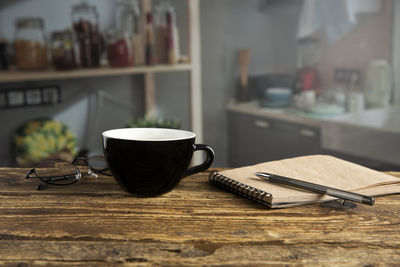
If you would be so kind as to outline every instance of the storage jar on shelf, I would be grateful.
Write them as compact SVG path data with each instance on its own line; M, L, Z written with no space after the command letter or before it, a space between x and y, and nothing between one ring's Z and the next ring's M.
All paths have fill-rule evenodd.
M132 61L133 65L145 65L145 50L144 45L143 24L142 17L140 9L140 4L138 0L118 0L117 4L116 19L116 23L117 29L129 36L132 49Z
M137 21L138 21L136 15L138 7L138 2L131 0L118 0L117 2L115 28L108 31L106 36L108 64L112 67L125 67L132 66L135 59L133 53L132 43L132 39L136 25Z
M47 58L47 54L46 43L43 29L44 27L44 23L42 18L21 18L16 21L16 25L17 29L15 37L15 61L18 69L23 70L38 70L46 68L48 63Z
M176 20L176 14L174 6L170 6L166 14L167 26L167 35L166 33L167 41L167 51L168 63L170 64L174 64L178 63L180 55L179 40L179 35Z
M148 65L152 65L157 64L157 58L155 44L155 39L153 23L153 17L152 13L148 12L146 15L145 39L145 54L146 64Z
M167 2L161 2L160 4L155 7L154 19L155 33L155 38L157 58L157 62L160 64L164 64L168 63L167 42L167 26L166 13L168 9L169 5Z
M157 62L163 64L174 64L178 63L180 55L179 50L179 37L177 25L176 20L177 18L175 8L170 3L166 2L162 2L156 6L155 17L155 37L157 58Z
M98 22L98 15L96 7L90 5L85 2L81 3L72 7L72 16L73 26L77 39L79 46L80 58L80 62L81 66L87 68L100 66L101 53L103 48L103 40L101 35L99 31Z
M58 70L68 70L73 69L77 67L77 63L76 56L74 49L74 44L72 32L71 30L67 30L63 31L57 31L52 33L51 38L51 43L50 45L52 61L54 68Z
M127 67L133 65L133 60L131 40L130 35L126 32L118 30L110 30L107 35L107 52L108 62L111 67Z

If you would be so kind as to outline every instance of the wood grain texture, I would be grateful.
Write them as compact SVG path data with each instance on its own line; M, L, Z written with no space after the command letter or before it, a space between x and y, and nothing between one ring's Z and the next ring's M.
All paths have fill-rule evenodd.
M86 176L81 183L66 187L51 187L41 191L35 190L36 180L24 180L26 169L12 169L2 168L0 172L0 265L11 266L49 265L68 266L153 265L283 265L287 264L300 265L397 266L400 262L400 195L378 197L374 207L360 205L351 209L336 208L331 204L316 204L293 208L270 210L261 205L222 190L208 183L209 171L186 178L171 192L156 198L135 198L122 191L111 177L91 178ZM399 177L400 173L390 173Z

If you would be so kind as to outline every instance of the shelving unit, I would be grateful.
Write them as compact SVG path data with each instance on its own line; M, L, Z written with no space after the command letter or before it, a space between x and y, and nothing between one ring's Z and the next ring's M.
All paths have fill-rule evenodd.
M154 77L155 73L187 71L190 75L190 83L188 86L190 89L189 97L190 109L190 118L191 130L196 133L196 142L199 143L203 142L201 83L200 43L199 0L186 0L187 4L188 20L188 51L189 63L169 65L138 66L123 68L113 68L105 67L89 69L82 69L67 71L43 70L45 71L20 71L16 70L4 71L0 71L0 83L7 83L54 80L61 79L75 79L95 77L102 77L124 75L144 75L145 102L145 113L147 116L152 115L155 108L155 95L157 86ZM143 13L151 9L151 0L142 0Z

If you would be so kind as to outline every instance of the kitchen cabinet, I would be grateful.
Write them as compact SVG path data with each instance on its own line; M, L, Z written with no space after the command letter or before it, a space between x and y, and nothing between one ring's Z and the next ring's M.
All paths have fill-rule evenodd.
M368 110L362 113L351 113L335 117L317 117L297 112L290 108L278 109L260 108L257 102L237 103L232 101L227 104L229 122L229 164L234 167L258 163L263 161L276 160L288 157L316 154L327 154L371 168L382 171L393 170L400 170L398 153L399 142L397 137L400 133L398 112L400 107L394 107Z
M180 71L189 72L190 76L190 81L188 87L190 89L188 102L190 103L190 120L191 130L196 133L196 142L201 143L203 138L202 113L201 82L200 34L199 0L186 0L187 6L187 10L188 38L187 42L188 46L188 63L165 65L143 66L138 66L123 68L113 68L105 67L89 69L82 69L67 71L43 70L45 71L22 71L16 70L0 71L0 83L6 84L19 82L42 81L46 81L58 79L77 79L93 77L115 76L122 75L144 75L144 96L145 110L144 112L147 116L154 115L155 105L155 93L157 85L155 83L154 74L162 72L175 72ZM151 9L151 0L142 0L143 13Z
M309 126L259 116L232 111L228 111L228 116L229 133L228 131L229 163L230 167L238 167L268 161L304 155L316 154L321 152L320 137L320 128Z

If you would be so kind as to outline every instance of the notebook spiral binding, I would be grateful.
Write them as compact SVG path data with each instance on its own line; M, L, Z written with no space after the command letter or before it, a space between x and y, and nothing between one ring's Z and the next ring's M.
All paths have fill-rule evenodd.
M236 181L218 173L215 171L210 174L209 178L209 182L214 184L224 189L228 190L232 192L259 203L270 207L272 205L264 198L273 196L271 194L264 191L244 184L240 182Z

